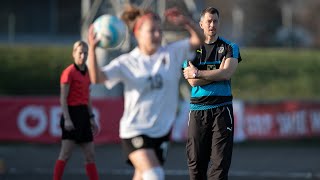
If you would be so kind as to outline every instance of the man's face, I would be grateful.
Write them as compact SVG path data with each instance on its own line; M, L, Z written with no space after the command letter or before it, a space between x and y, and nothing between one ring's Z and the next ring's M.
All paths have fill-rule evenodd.
M219 18L217 14L215 13L216 14L205 13L205 14L201 20L199 24L201 25L199 26L203 29L205 37L209 36L212 37L216 36L217 33L219 28Z

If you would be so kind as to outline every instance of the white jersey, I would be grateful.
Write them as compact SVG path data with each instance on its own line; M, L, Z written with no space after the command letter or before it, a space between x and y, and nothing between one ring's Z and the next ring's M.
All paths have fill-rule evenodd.
M191 49L189 39L184 39L159 48L157 52L150 56L141 54L139 48L135 48L131 52L124 54L113 60L107 65L102 68L108 79L105 84L109 89L120 82L124 84L124 112L120 122L120 138L131 138L143 134L152 137L160 137L166 135L170 130L174 121L178 104L179 91L179 81L182 73L181 69L183 61L187 59L193 59L194 53Z

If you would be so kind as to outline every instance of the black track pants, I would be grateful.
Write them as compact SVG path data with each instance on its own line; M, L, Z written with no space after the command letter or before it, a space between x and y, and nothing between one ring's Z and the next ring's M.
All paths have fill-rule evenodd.
M228 180L228 173L231 163L233 144L233 132L234 128L233 121L233 109L232 105L226 105L228 106L219 107L207 110L202 110L190 111L188 130L188 137L186 146L188 161L190 180Z

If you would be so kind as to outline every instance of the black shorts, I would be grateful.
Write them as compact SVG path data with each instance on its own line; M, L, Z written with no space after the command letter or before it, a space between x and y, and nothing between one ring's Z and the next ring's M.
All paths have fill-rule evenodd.
M70 131L66 131L64 127L64 123L65 121L63 115L61 116L60 125L60 126L62 130L62 139L66 139L75 141L75 143L84 143L93 141L93 134L92 132L90 120L88 108L86 105L81 105L77 106L68 106L68 108L71 120L72 121L75 128L75 129Z
M124 154L127 162L128 164L132 165L131 161L129 159L129 154L139 149L154 149L156 153L156 155L161 165L163 165L166 159L167 155L170 137L170 133L168 133L168 134L162 137L158 138L152 138L148 136L144 135L140 135L132 138L126 139L121 139L122 146L124 150Z

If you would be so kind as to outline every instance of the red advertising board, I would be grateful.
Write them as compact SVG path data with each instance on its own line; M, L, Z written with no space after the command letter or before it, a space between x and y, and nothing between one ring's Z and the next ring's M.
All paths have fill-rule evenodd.
M320 136L320 102L287 101L280 102L258 103L245 103L245 108L243 122L243 128L247 139L293 139L311 137Z
M30 142L51 143L60 142L61 130L59 125L61 114L61 110L58 97L21 97L17 98L9 97L2 97L0 100L0 111L1 115L0 140L3 141L23 141ZM103 99L99 98L93 100L94 113L96 114L96 120L97 120L101 130L99 134L95 138L95 142L99 144L104 143L110 143L119 141L118 131L119 123L123 110L123 98L111 99L113 98Z
M234 102L235 143L246 140L288 139L293 139L311 137L320 137L320 102L286 101L262 103L253 103L236 100ZM37 143L57 143L60 141L61 131L59 124L61 115L61 110L58 97L21 97L17 98L11 97L0 97L0 104L1 123L0 130L0 141L34 142ZM99 98L93 100L93 106L97 121L100 127L101 131L95 138L95 143L99 144L114 143L119 143L119 122L123 112L123 98ZM177 141L182 141L186 140L187 133L188 111L188 104L187 102L179 108L183 108L178 115L173 128L172 136L172 140Z

